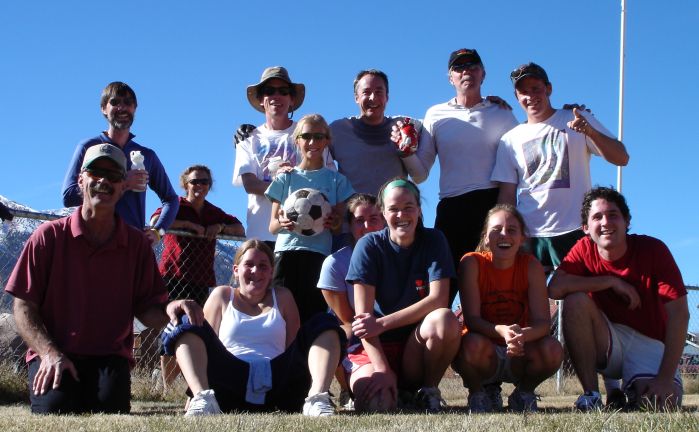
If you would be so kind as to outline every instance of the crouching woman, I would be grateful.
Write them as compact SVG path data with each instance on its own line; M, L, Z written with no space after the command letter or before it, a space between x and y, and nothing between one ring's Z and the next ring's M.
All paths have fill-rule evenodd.
M379 205L388 227L377 232L367 234L358 241L353 252L346 280L354 285L355 315L352 325L353 334L361 340L361 344L347 356L352 364L350 384L356 398L355 407L361 411L388 411L396 408L398 389L411 396L407 402L419 409L434 412L442 410L444 402L437 387L444 373L458 350L460 331L456 317L448 307L449 279L454 276L453 262L444 236L441 232L423 227L418 188L410 181L400 178L387 182L379 192ZM374 314L375 300L382 313Z
M334 372L340 361L345 337L335 317L324 313L317 314L300 328L298 310L290 291L285 288L270 286L273 272L273 253L265 243L252 239L242 244L235 255L233 269L239 287L219 286L213 291L204 307L205 322L203 326L192 326L185 315L178 326L169 325L162 339L168 354L175 355L192 395L186 415L190 416L235 411L275 411L299 412L311 416L334 415L334 407L330 399L329 388Z

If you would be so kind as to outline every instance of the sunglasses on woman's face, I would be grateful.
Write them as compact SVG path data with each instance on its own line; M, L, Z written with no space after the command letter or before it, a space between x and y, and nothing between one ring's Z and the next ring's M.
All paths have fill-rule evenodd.
M209 179L191 179L187 182L191 185L203 185L208 186L211 184L211 180Z

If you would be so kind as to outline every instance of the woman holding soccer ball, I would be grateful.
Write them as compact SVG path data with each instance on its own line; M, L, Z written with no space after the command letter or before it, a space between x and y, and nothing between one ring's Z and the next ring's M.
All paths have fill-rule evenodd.
M277 234L275 249L275 270L273 284L286 287L292 292L299 309L302 324L316 313L325 311L327 306L320 292L316 287L323 261L330 254L332 245L332 236L328 228L339 230L345 207L344 203L354 192L348 180L342 175L325 167L323 152L330 142L330 130L324 118L316 113L300 118L293 133L302 161L290 171L278 173L264 194L273 202L269 229L272 234ZM307 236L294 231L295 222L286 217L281 205L291 193L302 188L309 188L317 190L324 194L332 208L325 223L326 229L317 235Z
M423 227L419 191L415 184L402 178L396 178L386 183L379 192L377 201L388 226L383 230L365 235L356 243L346 280L354 285L355 315L352 325L353 334L361 340L361 345L347 354L352 366L350 384L355 396L355 408L360 411L387 411L397 408L398 388L410 393L412 401L418 408L433 412L440 411L445 404L437 387L459 347L460 325L448 305L449 279L455 275L453 264L446 240L441 232ZM382 314L374 313L374 302L381 310Z

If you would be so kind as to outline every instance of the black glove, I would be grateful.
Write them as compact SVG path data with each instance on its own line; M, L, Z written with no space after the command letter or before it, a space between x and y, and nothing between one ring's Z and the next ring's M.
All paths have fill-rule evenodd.
M235 147L242 141L248 138L250 135L256 128L254 125L248 124L241 124L237 130L234 136L234 141Z
M10 221L13 219L13 215L9 210L4 204L0 203L0 219L4 220Z

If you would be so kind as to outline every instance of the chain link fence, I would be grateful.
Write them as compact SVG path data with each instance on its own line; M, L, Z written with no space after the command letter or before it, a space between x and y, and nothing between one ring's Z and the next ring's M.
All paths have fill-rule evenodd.
M218 285L232 283L232 266L235 253L244 238L220 235L214 240L202 238L185 231L170 230L156 246L154 252L167 285L171 299L182 298L192 298L203 304L210 289ZM0 280L4 288L26 241L35 229L45 221L57 219L66 214L51 214L12 209L13 220L4 222L0 226ZM13 297L5 292L0 292L0 359L11 362L17 372L24 368L24 355L26 348L16 331L12 310ZM159 331L145 327L138 320L134 320L134 355L139 369L150 371L160 368L160 356Z
M190 298L203 290L206 294L214 285L231 284L233 256L243 239L221 235L215 240L200 238L184 231L171 230L156 247L154 251L170 293L171 298ZM0 281L4 287L26 241L31 234L43 221L56 219L64 215L39 213L19 210L11 210L15 216L12 222L5 222L0 225ZM0 294L0 359L11 362L18 373L24 366L23 356L26 348L17 334L12 313L12 297L3 290ZM689 332L687 336L687 343L680 365L683 375L697 377L699 373L699 312L697 308L699 301L699 287L687 287L690 312ZM139 370L152 371L160 368L159 331L143 327L136 319L134 325L135 340L134 353ZM566 359L558 377L558 389L564 392L567 385L577 381L570 363ZM558 335L557 306L553 301L551 305L552 323L552 334Z

